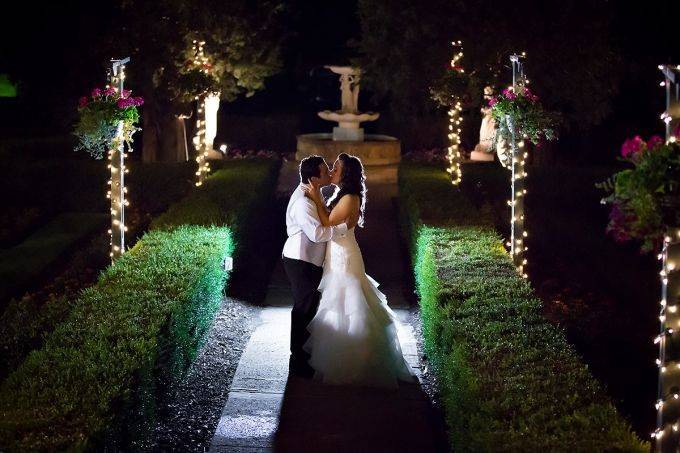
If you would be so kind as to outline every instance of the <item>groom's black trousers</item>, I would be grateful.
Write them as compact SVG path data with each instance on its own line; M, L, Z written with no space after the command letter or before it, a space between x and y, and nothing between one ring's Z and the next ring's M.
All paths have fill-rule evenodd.
M301 348L309 337L307 326L314 317L317 311L320 299L318 287L322 277L322 268L305 261L283 257L284 268L291 284L294 302L291 317L291 339L290 346L293 362L299 363L306 363L310 356Z

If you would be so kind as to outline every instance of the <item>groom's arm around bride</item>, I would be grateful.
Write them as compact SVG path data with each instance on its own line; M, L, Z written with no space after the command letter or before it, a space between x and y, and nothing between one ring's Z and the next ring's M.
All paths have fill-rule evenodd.
M320 294L317 290L322 276L322 268L326 250L326 243L336 234L346 233L347 229L346 223L333 227L324 227L320 221L315 203L306 197L300 185L315 182L321 186L330 185L329 169L325 161L320 156L310 156L301 161L299 170L301 182L291 195L286 212L286 222L288 238L283 248L282 257L285 270L291 284L294 302L291 317L291 338L290 347L291 351L290 368L293 373L309 376L313 373L307 362L310 356L302 348L308 337L307 326L316 313L319 304Z

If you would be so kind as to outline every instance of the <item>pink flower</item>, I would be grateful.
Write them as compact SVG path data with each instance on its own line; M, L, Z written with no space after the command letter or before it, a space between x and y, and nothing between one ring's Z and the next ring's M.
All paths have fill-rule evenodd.
M116 91L115 88L111 87L109 88L108 88L102 93L106 96L111 96L115 95Z
M129 101L128 99L120 98L117 102L117 107L123 109L129 106Z
M101 90L102 89L96 88L92 90L91 96L94 98L101 96Z
M133 97L135 98L131 98L134 106L140 106L144 104L144 101L142 97Z
M657 148L659 146L663 145L664 141L664 139L658 135L653 135L655 136L650 137L648 141L647 142L647 148L650 150Z
M504 96L508 97L511 93L514 94L514 91L512 87L507 87L509 88L504 89L502 93Z
M123 89L121 92L121 98L128 98L130 96L131 92L132 91Z
M498 102L496 98L494 97L493 97L488 100L488 106L491 107L492 107Z
M622 157L626 158L630 158L632 157L642 150L645 145L644 141L643 141L639 135L632 138L626 140L623 144L621 148L621 153Z
M513 100L517 98L517 95L512 91L510 91L506 96L509 100Z
M80 98L79 99L79 104L78 102L79 108L81 108L85 107L88 103L88 98L84 96Z
M636 220L634 215L626 214L618 203L613 203L609 216L609 223L606 229L607 232L613 235L614 239L618 242L622 242L631 239L631 237L628 233L626 225Z

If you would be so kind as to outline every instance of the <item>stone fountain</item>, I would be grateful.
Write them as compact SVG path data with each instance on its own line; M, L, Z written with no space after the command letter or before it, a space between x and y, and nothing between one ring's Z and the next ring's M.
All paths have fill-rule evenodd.
M379 117L379 113L371 112L360 112L358 108L359 86L361 71L356 68L344 66L325 66L340 77L341 109L337 111L326 110L318 113L319 117L325 120L337 122L337 126L333 128L332 134L326 133L305 134L297 136L297 148L296 159L299 160L310 155L319 155L330 161L334 161L338 154L344 152L359 157L365 165L386 165L399 163L401 155L401 145L399 140L393 137L382 135L364 134L364 130L359 126L363 122L376 121Z

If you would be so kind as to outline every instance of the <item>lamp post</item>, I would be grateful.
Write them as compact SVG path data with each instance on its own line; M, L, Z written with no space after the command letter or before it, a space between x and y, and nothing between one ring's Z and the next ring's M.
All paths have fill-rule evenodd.
M125 145L123 137L124 121L119 121L114 139L112 140L111 147L108 153L110 174L110 189L108 194L111 201L111 215L112 223L109 231L111 235L110 246L110 256L113 261L125 252L125 233L127 229L125 222L125 207L130 204L126 199L127 190L124 175L129 172L125 165ZM122 94L124 85L126 64L130 61L129 57L117 60L111 60L112 67L109 76L109 85L118 92Z
M659 372L657 400L655 404L657 412L657 430L651 435L656 441L656 452L676 452L680 446L680 314L680 237L680 225L674 225L665 233L661 251L658 256L661 263L660 278L661 282L660 319L660 332L654 341L659 347L659 356L657 360ZM680 102L680 82L677 71L680 71L680 66L660 65L659 68L665 77L661 85L665 87L666 97L666 109L660 117L665 122L666 144L676 142L677 138L671 131L671 124L674 119L671 112L671 101L674 87L676 103Z
M523 137L516 137L517 125L510 116L506 116L506 121L510 135L511 161L511 197L508 203L511 209L511 222L509 247L512 259L518 271L522 277L527 278L525 270L527 262L525 255L527 248L525 241L528 234L524 226L525 217L524 210L524 198L527 193L524 182L527 175L525 167L525 162L528 155L526 151ZM517 87L523 87L527 83L522 60L526 55L523 51L522 55L511 54L513 90L517 91Z

